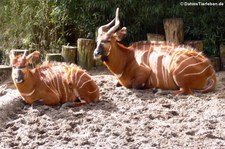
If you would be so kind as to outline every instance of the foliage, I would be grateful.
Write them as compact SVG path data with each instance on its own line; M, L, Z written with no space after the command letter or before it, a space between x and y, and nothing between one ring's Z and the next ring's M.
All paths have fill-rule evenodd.
M153 33L164 34L163 19L174 17L182 17L184 20L185 39L198 40L203 40L205 48L206 54L211 55L218 55L218 51L220 43L225 43L225 11L224 6L205 6L181 6L178 0L167 1L161 0L157 1L149 0L112 0L114 1L106 0L37 0L33 1L29 0L0 0L0 6L1 10L0 15L1 20L0 25L0 46L8 48L28 48L32 47L44 51L56 52L52 49L60 49L62 44L76 44L76 39L82 37L86 38L89 32L94 36L98 27L110 21L114 17L116 8L120 7L120 15L121 25L128 27L128 34L124 43L128 43L140 40L146 40L146 34L150 32ZM208 2L205 0L201 1L204 2Z

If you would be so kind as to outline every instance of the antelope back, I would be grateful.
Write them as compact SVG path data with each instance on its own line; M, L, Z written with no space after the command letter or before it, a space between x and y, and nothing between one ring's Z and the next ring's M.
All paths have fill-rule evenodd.
M41 67L36 69L40 77L42 82L59 98L61 103L69 102L73 101L78 98L81 100L84 100L84 102L89 103L95 101L97 101L99 97L99 91L98 87L90 75L89 75L83 70L75 65L70 65L62 63L52 63L54 64L49 64L45 66L41 66Z
M164 42L150 42L152 43L144 42L138 42L131 45L130 48L134 50L136 59L139 64L143 64L151 69L152 73L150 77L150 80L153 86L164 89L178 89L179 87L183 87L195 89L203 89L206 85L209 79L213 79L215 83L215 72L212 66L210 61L202 53L198 52L192 48L187 46L181 45L177 45L172 43ZM188 83L185 81L189 79Z

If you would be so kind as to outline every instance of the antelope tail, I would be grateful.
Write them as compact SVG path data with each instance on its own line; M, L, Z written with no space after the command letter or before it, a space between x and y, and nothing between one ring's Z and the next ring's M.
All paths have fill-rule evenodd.
M205 88L206 89L204 89L200 92L205 93L210 92L214 90L216 86L216 77L215 73L208 79L208 83Z

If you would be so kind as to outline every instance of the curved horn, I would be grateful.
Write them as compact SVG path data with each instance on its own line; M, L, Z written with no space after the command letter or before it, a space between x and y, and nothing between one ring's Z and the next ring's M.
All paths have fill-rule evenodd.
M27 50L25 50L23 55L22 58L25 59L26 57Z
M106 33L110 35L114 33L118 28L120 24L119 17L119 8L117 8L116 11L115 21L115 25L111 28L110 29L110 30Z
M98 30L98 34L100 34L104 31L106 31L106 29L107 29L114 23L115 19L115 17L112 21L105 25L101 26Z

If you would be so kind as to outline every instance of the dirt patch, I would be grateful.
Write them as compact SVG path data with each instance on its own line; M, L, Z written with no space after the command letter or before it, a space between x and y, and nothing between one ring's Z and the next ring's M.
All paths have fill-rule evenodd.
M1 105L0 112L0 120L1 124L0 133L0 147L5 148L58 148L116 148L188 148L225 148L225 72L217 73L218 83L216 91L208 94L195 93L189 96L173 96L166 91L159 91L155 93L152 89L144 90L135 90L122 87L115 87L115 77L105 70L94 70L90 72L100 88L101 98L99 102L90 104L79 108L73 108L70 104L66 104L52 107L41 105L34 105L30 106L23 103L17 91L13 89L10 81L5 83L0 86L1 93L0 102L7 101L12 104Z

